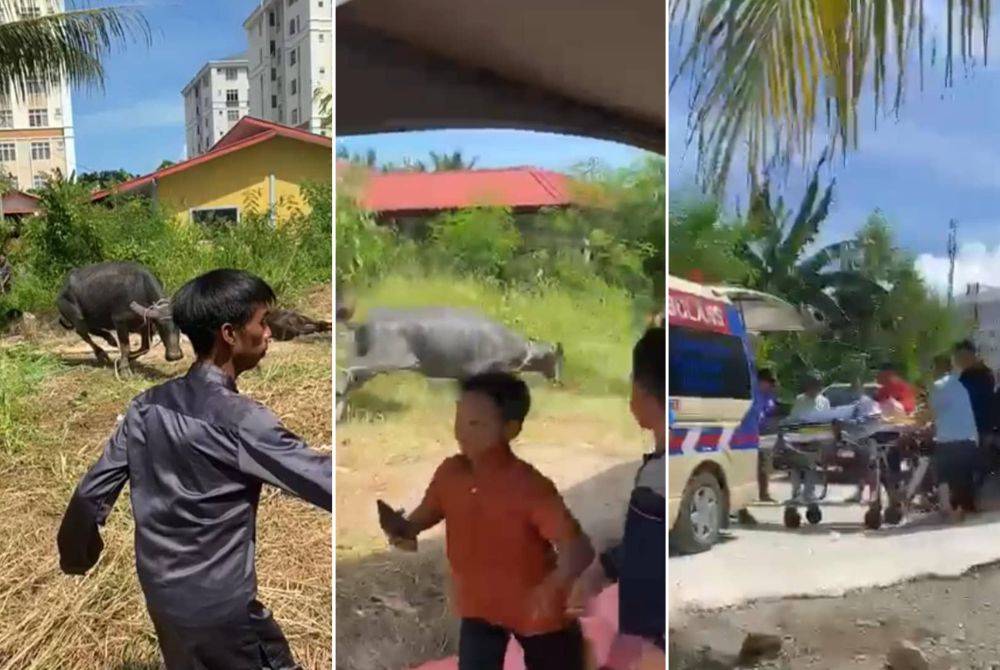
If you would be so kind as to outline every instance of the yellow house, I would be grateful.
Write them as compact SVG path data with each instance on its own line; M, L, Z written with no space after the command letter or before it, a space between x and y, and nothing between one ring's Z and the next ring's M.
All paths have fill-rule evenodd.
M206 153L94 194L93 201L103 200L114 194L147 195L186 222L238 221L248 207L261 212L272 212L273 220L280 221L297 211L308 212L308 206L299 188L305 181L329 185L332 181L332 140L328 137L251 117L244 117Z

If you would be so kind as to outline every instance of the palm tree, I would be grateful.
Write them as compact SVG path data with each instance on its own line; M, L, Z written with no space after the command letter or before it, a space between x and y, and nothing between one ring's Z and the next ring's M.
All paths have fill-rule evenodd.
M754 173L775 162L786 163L797 156L808 162L814 140L842 152L856 148L859 141L859 104L866 95L873 99L876 118L886 107L897 113L903 101L909 59L916 48L922 86L928 41L933 65L936 55L934 36L928 36L924 0L670 0L670 27L678 36L682 56L671 83L671 89L682 76L691 77L690 141L697 141L699 173L704 185L718 192L724 188L737 150L745 146L748 171ZM944 85L953 84L955 51L965 67L987 52L991 0L947 0ZM825 139L816 127L825 118L828 126Z
M460 150L455 150L454 152L441 154L431 151L430 155L433 171L464 170L472 169L478 160L478 157L466 160Z
M318 86L314 93L314 100L318 106L319 115L321 119L321 129L328 132L332 129L333 123L333 92L326 90L323 86Z
M0 0L0 81L10 94L11 90L23 96L29 92L29 86L41 82L53 84L65 79L70 86L103 88L105 72L103 60L113 47L134 40L151 44L151 32L145 17L134 7L112 7L72 10L37 17L26 11L26 5L15 0Z
M747 216L747 241L740 243L740 255L749 267L753 288L778 295L793 303L810 305L821 311L830 323L843 323L848 317L838 300L838 293L842 291L855 295L860 290L873 297L885 294L883 288L849 263L841 263L852 258L856 247L855 240L837 242L816 250L812 249L822 223L826 219L833 196L834 181L820 193L819 178L822 159L816 167L794 218L781 197L773 204L768 181L754 184Z

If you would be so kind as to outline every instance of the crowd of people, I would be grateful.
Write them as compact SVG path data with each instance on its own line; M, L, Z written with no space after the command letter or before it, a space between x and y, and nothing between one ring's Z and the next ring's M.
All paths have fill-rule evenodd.
M885 418L915 425L914 439L931 444L940 511L947 519L957 522L977 510L977 494L987 476L997 469L996 449L1000 442L1000 393L995 375L981 359L973 342L964 340L955 345L950 353L937 356L933 362L932 383L920 389L910 383L891 365L882 365L877 375L877 390L869 397L859 383L855 387L858 403L870 403ZM807 375L787 417L789 421L803 421L830 413L832 403L823 393L823 383L819 375ZM758 374L759 393L757 411L762 432L771 432L784 413L778 399L778 383L772 371L762 368ZM769 492L772 452L761 449L758 465L759 499L772 502ZM847 502L863 502L866 487L870 496L878 496L879 482L872 481L871 469L866 467L858 474L856 494Z

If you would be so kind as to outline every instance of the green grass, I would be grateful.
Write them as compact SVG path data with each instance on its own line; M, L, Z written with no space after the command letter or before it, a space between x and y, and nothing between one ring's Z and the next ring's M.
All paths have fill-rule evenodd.
M9 347L0 348L0 452L8 454L15 453L23 448L32 435L34 428L33 424L24 420L31 395L42 381L52 374L58 373L63 366L55 357L25 345L17 345Z
M595 280L583 290L544 288L532 291L517 290L487 283L474 278L449 275L424 276L396 274L387 277L359 295L357 321L363 321L370 307L397 307L446 306L474 309L494 318L525 336L545 341L562 343L565 350L564 384L567 391L591 395L627 395L631 348L643 329L634 300L624 291ZM342 353L345 347L338 347L338 353Z

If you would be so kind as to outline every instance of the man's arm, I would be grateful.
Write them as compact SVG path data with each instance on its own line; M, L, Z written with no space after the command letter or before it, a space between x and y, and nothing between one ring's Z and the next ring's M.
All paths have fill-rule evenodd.
M563 591L567 591L593 561L596 554L589 538L583 531L578 522L570 512L553 484L547 480L543 489L533 505L532 520L542 537L551 542L558 554L557 565L543 586Z
M128 420L128 415L120 422L108 442L102 455L80 481L72 497L62 520L57 537L61 569L68 574L82 575L95 565L103 548L99 529L105 522L128 477L126 444Z
M283 426L274 414L260 405L241 423L238 450L238 467L242 472L284 490L328 511L332 511L332 456L318 452L308 447L304 441Z

